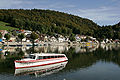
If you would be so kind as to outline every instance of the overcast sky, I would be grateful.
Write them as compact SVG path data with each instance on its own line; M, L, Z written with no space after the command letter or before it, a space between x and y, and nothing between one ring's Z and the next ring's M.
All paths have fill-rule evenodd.
M0 0L0 8L3 9L21 9L19 8L27 9L31 9L35 8L40 9L47 9L59 11L75 15L85 18L91 19L92 20L99 25L112 25L117 23L120 22L120 0Z

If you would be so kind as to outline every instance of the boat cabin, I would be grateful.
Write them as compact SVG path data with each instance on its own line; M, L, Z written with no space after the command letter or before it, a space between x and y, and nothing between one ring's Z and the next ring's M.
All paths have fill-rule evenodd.
M58 58L62 58L67 57L63 54L43 54L45 55L41 54L31 54L28 56L23 58L28 58L37 60L44 59L51 59Z

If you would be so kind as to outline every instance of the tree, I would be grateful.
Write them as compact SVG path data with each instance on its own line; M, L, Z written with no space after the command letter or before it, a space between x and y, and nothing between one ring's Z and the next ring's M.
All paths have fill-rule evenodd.
M0 40L2 37L2 35L0 31Z
M73 34L71 34L70 39L69 37L70 41L75 41L75 35Z
M33 46L34 48L34 41L36 38L37 40L39 36L37 36L39 35L34 32L32 32L30 37L32 40Z
M120 39L120 32L117 32L117 38Z
M34 9L28 10L20 9L16 9L2 10L1 8L0 13L0 20L6 22L10 23L11 26L21 29L24 29L34 31L38 30L41 33L47 34L46 33L52 34L56 33L65 35L69 35L70 37L70 34L88 34L92 36L94 35L94 31L98 32L97 31L99 30L100 26L97 25L97 24L90 20L76 16L67 14L66 13L62 13L57 11L46 10ZM95 32L96 36L98 35ZM116 30L118 30L117 27Z
M9 33L5 34L4 38L5 37L7 41L7 46L8 44L8 40L10 39L10 35L8 34Z
M21 45L22 43L22 39L26 36L23 34L24 33L20 34L19 33L18 38L21 39Z

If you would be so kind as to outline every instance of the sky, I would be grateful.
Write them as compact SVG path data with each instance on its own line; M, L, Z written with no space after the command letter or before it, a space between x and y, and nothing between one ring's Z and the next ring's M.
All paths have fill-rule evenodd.
M92 20L99 25L113 25L118 23L119 21L120 23L120 0L0 0L0 9L35 9L33 8L40 9L47 9L63 12L70 14L76 15L81 17L84 18L88 18L88 19Z

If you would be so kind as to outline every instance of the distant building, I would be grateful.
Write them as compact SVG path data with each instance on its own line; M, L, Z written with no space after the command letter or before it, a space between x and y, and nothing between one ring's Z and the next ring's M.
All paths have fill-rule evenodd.
M12 37L14 36L10 37L9 43L10 42L15 42L16 41L16 37Z
M69 42L67 41L69 41L69 36L65 36L65 41Z
M7 35L8 31L6 30L0 30L1 35L2 33L2 37L3 41L5 38L4 37L6 33Z
M48 36L44 34L40 34L39 37L40 42L41 41L45 41L46 43L48 40Z
M76 35L75 37L76 41L80 42L81 40L81 39L80 35Z
M80 35L81 40L82 39L86 39L87 37L83 35Z
M65 37L61 36L62 37L58 37L58 42L64 42L65 41Z
M22 32L26 35L24 36L31 34L32 32L33 31L25 30Z
M50 37L49 41L53 42L57 42L57 39L53 36L51 37Z

